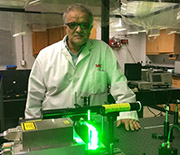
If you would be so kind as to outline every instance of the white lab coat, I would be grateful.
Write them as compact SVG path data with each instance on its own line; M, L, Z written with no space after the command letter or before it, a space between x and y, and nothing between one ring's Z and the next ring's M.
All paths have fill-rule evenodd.
M83 101L82 97L86 96L90 96L90 105L100 105L104 104L107 100L107 86L110 85L111 89L110 91L116 101L121 103L126 102L132 102L136 101L135 95L127 86L127 81L125 77L122 73L111 48L107 44L102 41L98 40L93 40L89 39L85 46L82 50L75 65L73 63L72 58L70 54L65 46L64 40L60 41L41 50L35 61L30 75L28 89L28 94L25 113L25 118L37 118L42 116L41 111L49 109L57 109L61 108L74 107L75 99L75 94L77 94L77 104L83 105ZM121 112L121 118L127 118L138 119L137 114L134 110L133 112Z

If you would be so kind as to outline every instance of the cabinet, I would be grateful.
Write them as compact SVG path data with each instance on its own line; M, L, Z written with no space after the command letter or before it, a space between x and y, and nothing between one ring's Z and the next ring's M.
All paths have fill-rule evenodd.
M91 39L96 39L96 25L94 25L91 31L91 33L89 37Z
M176 87L180 88L180 77L172 77L172 87Z
M172 77L172 87L176 87L180 88L180 77ZM173 105L175 104L171 105L171 110L174 111L175 109L175 105ZM180 108L180 104L178 104L178 110Z
M47 46L59 41L65 36L65 31L63 27L59 27L55 28L47 29L46 31L34 32L32 34L32 40L33 52L33 56L35 56L36 57L40 51L42 49Z
M159 54L158 49L158 39L160 38L156 37L158 38L151 37L147 38L149 37L146 37L146 55L158 55Z
M146 37L146 55L151 55L168 54L180 54L180 43L179 45L180 39L180 34L173 33L171 34L167 34L165 29L164 29L160 31L160 35L155 38L149 37L151 38Z
M47 31L42 31L40 32L33 32L32 35L32 42L33 56L37 56L40 50L47 46L48 44L48 35Z
M47 31L48 33L48 45L50 45L61 40L62 40L66 33L65 32L64 27L59 27L57 28L48 29Z

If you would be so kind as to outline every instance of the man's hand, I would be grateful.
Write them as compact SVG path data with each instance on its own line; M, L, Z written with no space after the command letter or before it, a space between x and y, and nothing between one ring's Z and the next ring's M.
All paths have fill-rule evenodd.
M121 119L123 120L118 120L117 123L117 127L118 127L122 124L126 125L125 126L125 128L128 132L129 130L129 126L131 130L131 131L138 130L141 128L141 127L138 121L131 119Z

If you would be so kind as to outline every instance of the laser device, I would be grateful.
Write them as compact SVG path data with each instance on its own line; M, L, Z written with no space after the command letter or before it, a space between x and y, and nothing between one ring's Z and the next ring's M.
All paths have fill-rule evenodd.
M15 153L17 154L25 154L42 155L40 154L47 155L51 154L56 155L62 154L64 155L75 154L79 154L84 155L88 153L97 153L102 154L108 152L109 155L113 155L114 149L113 145L114 141L114 122L119 114L119 112L135 110L141 110L141 105L139 101L134 103L127 103L107 104L96 106L87 106L75 108L70 108L51 110L46 110L42 111L43 117L42 119L30 120L25 120L21 122L21 128L19 142L17 142L22 144L13 146L13 150L20 150ZM99 115L103 117L107 117L108 123L108 135L103 133L104 125L102 124L100 125L102 132L96 126L93 119L91 119L91 115ZM103 144L102 137L107 137L107 144ZM18 149L14 149L17 147L18 146Z

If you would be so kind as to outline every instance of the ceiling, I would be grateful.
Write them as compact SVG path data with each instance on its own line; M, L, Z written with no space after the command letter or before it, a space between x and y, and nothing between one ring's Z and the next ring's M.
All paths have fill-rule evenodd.
M0 24L0 29L19 29L14 31L19 31L28 25L32 27L36 30L59 25L63 25L62 19L62 15L65 10L67 6L73 3L82 3L89 7L92 11L94 15L96 20L101 20L101 6L104 4L101 4L101 0L0 0L0 17L4 22ZM110 14L116 18L122 18L124 23L118 27L125 27L130 30L135 31L135 30L139 31L144 30L148 31L154 29L160 29L166 27L166 28L177 29L180 27L180 7L178 3L165 2L145 1L138 1L116 0L110 0ZM110 20L111 27L117 28L116 24L118 20ZM16 26L20 24L19 22L21 22L22 27Z
M0 18L4 21L0 23L0 29L8 30L12 30L12 28L14 32L23 31L28 31L24 29L26 29L27 25L31 27L32 29L36 31L45 29L51 27L56 27L63 24L62 16L67 6L76 2L85 4L86 5L92 10L93 10L93 14L96 16L101 16L101 1L97 0L0 0Z
M60 14L64 12L68 5L75 3L82 3L86 5L92 10L95 15L100 15L101 1L99 0L0 0L0 5L1 9L6 8L7 11L21 12L38 13L45 13L54 14L58 13ZM111 1L116 1L114 0L113 0Z
M166 28L171 29L177 29L179 32L180 24L180 3L162 2L139 1L132 1L123 3L122 4L120 9L121 10L116 12L119 13L127 24L132 26L135 25L141 29L142 27L146 30L150 32L152 30L157 30ZM116 11L115 9L114 14Z

